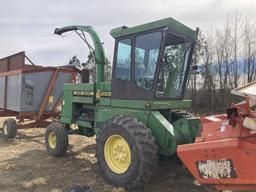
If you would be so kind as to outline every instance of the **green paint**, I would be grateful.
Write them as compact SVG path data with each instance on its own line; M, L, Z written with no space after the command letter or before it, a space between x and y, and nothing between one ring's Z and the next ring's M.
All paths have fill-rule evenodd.
M100 90L104 92L110 92L111 90L111 82L101 82L100 85Z
M177 32L177 33L185 35L190 37L195 40L197 39L197 32L188 27L181 23L170 17L168 18L167 18L152 22L144 24L129 28L130 27L119 27L111 30L110 34L111 34L114 39L119 38L125 36L143 32L159 28L162 28L167 27Z
M99 103L99 105L108 106L110 106L111 100L110 98L105 98L101 97Z
M69 124L72 124L73 117L73 113L75 112L73 108L73 104L72 99L73 94L72 90L63 90L62 96L63 98L61 114L61 122Z
M76 125L81 126L79 127L92 128L92 124L90 122L78 120L77 122L76 120Z
M75 30L80 30L89 33L92 38L94 45L94 49L93 53L96 59L96 83L76 84L65 84L63 90L63 103L60 122L67 124L76 124L80 127L89 128L93 128L97 136L100 133L101 127L106 121L115 116L122 114L136 118L151 130L159 147L159 153L169 155L173 155L176 151L177 145L187 143L193 142L200 125L200 124L197 118L189 118L185 117L174 122L170 122L162 111L167 111L173 109L189 109L191 106L191 100L165 100L167 99L145 100L111 99L111 82L104 82L104 65L106 61L105 55L102 44L98 35L91 27L85 26L75 26ZM184 35L196 41L196 32L175 20L171 18L161 20L141 25L131 28L116 28L111 31L111 35L116 38L159 28L167 28L175 32L180 35ZM77 119L77 115L82 108L85 109L92 109L94 112L94 118L87 121L82 121ZM86 91L86 95L79 94Z
M73 100L74 103L84 103L93 104L94 102L94 97L79 96L73 96L72 100Z
M146 126L152 130L152 133L156 140L159 146L159 152L166 155L171 155L175 153L178 144L188 143L193 142L194 139L199 126L198 119L190 119L184 118L172 123L171 123L157 110L168 109L178 109L189 108L191 101L187 100L179 101L154 101L132 100L127 100L106 98L102 97L97 102L94 97L78 96L73 96L73 91L70 86L69 89L64 90L63 94L64 104L62 109L62 113L61 122L68 124L76 123L78 126L90 128L91 126L91 122L81 121L77 121L74 119L72 114L76 114L77 108L79 104L83 104L83 108L95 109L94 130L95 128L96 135L100 133L100 129L101 125L105 123L109 119L116 115L124 114L129 116L136 117L139 121L143 122ZM77 87L73 85L73 89L79 90L82 88L77 89ZM89 90L87 86L85 90ZM109 89L105 89L105 91Z
M94 91L95 87L95 84L93 83L78 83L74 84L64 84L63 89L64 91L67 90L80 91L78 90L85 91Z
M148 117L149 112L144 110L137 110L133 109L119 108L103 107L99 106L96 110L96 124L103 123L107 121L109 119L116 115L124 114L130 116L128 115L139 118L137 119L143 122L146 122Z
M134 100L116 99L112 99L111 102L111 106L114 107L134 108L137 109L148 109L152 110L159 109L168 109L166 108L175 109L187 109L191 107L191 100L174 100L168 101L154 100L156 101L148 100Z
M75 26L79 29L78 30L86 32L89 34L93 42L94 46L94 50L93 54L95 55L96 71L96 81L97 83L104 82L104 66L106 63L106 59L104 49L102 43L102 42L99 37L97 33L92 27L88 26Z
M73 26L69 26L61 28L55 30L55 34L61 35L63 33L70 31L77 31L85 32L89 34L93 42L93 48L90 46L88 46L90 53L94 58L95 56L96 72L96 81L97 83L104 82L104 66L106 63L106 59L104 49L101 41L100 38L95 30L90 26L79 25L75 25ZM83 40L83 36L81 34L81 36Z
M72 119L70 118L61 117L60 120L60 122L63 122L61 123L71 125L72 123Z
M160 153L167 155L171 155L175 153L176 153L177 146L180 144L191 143L193 142L197 134L193 134L198 131L199 127L199 123L198 119L192 119L190 120L186 118L183 118L171 123L158 111L151 111L150 114L147 126L152 130L152 133L156 139L157 142L160 148ZM193 133L192 134L191 129L193 129Z
M194 142L194 138L196 138L196 137L201 126L201 125L200 121L198 117L194 117L186 119L188 120L189 127L189 131L191 136L192 139L193 137L193 140L187 143L189 143Z
M175 133L174 128L171 123L164 118L160 112L156 111L151 111L150 114L147 126L152 130L152 133L155 138L157 143L159 147L160 153L168 155L173 154L176 152L177 143L176 142Z

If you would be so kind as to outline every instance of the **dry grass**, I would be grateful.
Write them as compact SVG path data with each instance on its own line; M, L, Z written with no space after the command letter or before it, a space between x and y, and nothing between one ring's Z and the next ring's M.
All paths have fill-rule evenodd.
M67 191L69 187L75 184L85 185L89 185L94 192L121 192L125 190L113 187L107 184L98 173L96 164L97 160L95 156L95 140L96 139L73 135L69 137L69 149L67 154L65 157L57 158L51 157L45 152L44 141L44 135L45 129L41 128L34 128L30 129L22 129L18 130L18 134L16 139L6 141L0 133L0 192L58 192ZM180 192L187 191L191 192L208 191L212 191L208 188L195 186L193 180L185 169L180 165L170 162L160 162L158 170L150 183L143 191L148 192L154 192L158 191L165 192Z

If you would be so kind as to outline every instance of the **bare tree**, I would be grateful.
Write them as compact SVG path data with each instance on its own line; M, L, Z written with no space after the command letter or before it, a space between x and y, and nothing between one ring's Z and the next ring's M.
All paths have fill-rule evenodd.
M195 113L197 113L197 102L198 104L197 90L198 78L199 74L195 73L191 73L190 76L188 86L188 91L187 93L192 100L192 108L193 108ZM195 65L199 65L201 61L202 57L204 54L204 48L206 41L204 36L201 30L199 30L198 35L198 39L196 43L194 48L194 52L192 60L192 66Z
M192 91L191 99L195 99L194 105L194 109L199 110L204 113L222 111L235 99L233 95L230 94L231 90L239 86L243 83L250 82L256 79L256 35L255 37L256 28L254 22L248 19L249 18L244 19L240 12L237 11L232 14L227 16L223 28L216 29L212 34L207 33L204 46L203 47L203 55L194 55L197 57L195 61L201 61L203 70L202 74L194 77L190 79L190 87ZM244 65L244 71L241 70ZM246 79L243 81L240 79Z
M245 19L244 28L243 35L244 33L243 46L243 50L244 66L244 71L246 74L247 79L247 83L251 82L251 81L255 80L255 70L256 44L255 32L256 32L254 21L250 22L247 16Z
M204 70L203 75L202 75L204 79L203 88L205 91L206 95L208 99L209 107L209 112L211 112L213 111L214 101L214 97L215 87L213 77L213 69L214 71L213 64L213 51L212 36L208 36L207 39L206 46L204 46L204 51Z
M232 89L238 87L239 74L238 69L238 60L240 48L241 38L241 29L242 25L241 20L242 16L240 12L236 11L233 16L231 20L232 29L231 32L231 45L233 58L231 63L232 65L233 79L233 83L234 87L231 87Z

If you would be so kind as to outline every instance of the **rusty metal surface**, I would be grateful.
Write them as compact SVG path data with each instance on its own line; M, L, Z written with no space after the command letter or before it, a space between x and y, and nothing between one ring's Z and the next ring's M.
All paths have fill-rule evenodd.
M24 51L1 59L0 60L0 73L3 72L12 71L10 70L15 70L19 69L24 68L25 62L25 53Z
M48 85L48 87L46 91L41 104L39 109L38 116L40 120L42 116L44 111L45 111L46 107L49 102L49 98L53 90L58 77L58 68L52 75L50 81Z
M77 71L76 70L72 68L62 67L32 67L34 68L30 67L27 68L26 66L26 68L14 70L6 72L4 72L0 73L0 77L2 77L14 75L22 73L22 74L29 73L37 72L50 71L54 71L58 68L59 72L66 72L68 73L79 72Z
M0 110L0 117L4 117L15 116L19 114L20 113L12 111L6 110Z
M61 100L62 102L61 98L62 100L62 95L60 95L60 96L57 100L55 104L52 109L52 112L58 111L58 107L62 106L61 105ZM76 79L76 73L73 73L68 82L69 83L74 83ZM88 74L88 80L89 78L89 72Z

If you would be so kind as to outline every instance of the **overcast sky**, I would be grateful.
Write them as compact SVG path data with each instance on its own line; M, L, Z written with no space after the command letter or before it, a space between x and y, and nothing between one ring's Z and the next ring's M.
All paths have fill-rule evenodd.
M82 60L86 60L87 50L85 46L76 35L72 33L68 33L61 37L53 34L54 28L77 24L91 25L96 29L104 43L105 50L108 58L112 60L114 42L109 33L110 29L123 25L132 26L167 17L172 17L192 28L199 27L204 31L212 30L223 25L226 15L231 13L237 10L252 19L256 19L256 0L104 0L8 0L0 0L0 58L24 50L27 56L31 58L36 64L43 65L65 65L73 55L77 55Z

